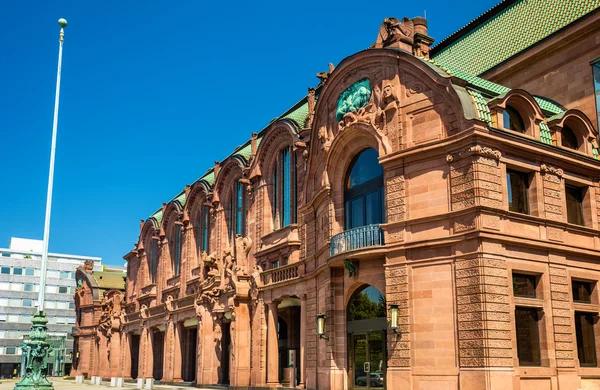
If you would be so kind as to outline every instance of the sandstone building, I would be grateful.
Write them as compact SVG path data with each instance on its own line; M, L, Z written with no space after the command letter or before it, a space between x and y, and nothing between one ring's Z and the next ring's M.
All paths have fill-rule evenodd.
M598 327L600 264L600 167L597 138L598 119L596 101L600 93L600 24L599 1L510 0L496 6L433 48L424 18L384 19L373 47L350 56L317 77L322 81L306 97L238 148L140 224L139 242L126 257L129 272L123 300L111 308L113 335L118 334L120 351L111 342L110 373L74 365L74 375L137 379L139 386L151 387L153 379L165 383L188 382L199 385L228 385L233 388L292 387L311 389L600 389L597 353L600 336ZM78 307L83 317L93 315L91 306Z

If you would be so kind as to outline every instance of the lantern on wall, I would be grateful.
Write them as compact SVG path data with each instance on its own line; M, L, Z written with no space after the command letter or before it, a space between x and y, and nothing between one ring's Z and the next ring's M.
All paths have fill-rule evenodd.
M324 314L318 314L316 317L316 331L319 338L327 340L330 339L325 334L325 329L326 315Z
M389 304L390 325L390 329L397 333L398 330L398 320L399 308L397 304L391 304L390 306Z

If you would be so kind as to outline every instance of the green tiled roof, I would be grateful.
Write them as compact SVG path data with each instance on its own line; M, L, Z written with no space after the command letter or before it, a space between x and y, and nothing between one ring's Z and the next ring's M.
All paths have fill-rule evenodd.
M542 122L541 122L539 126L540 128L540 140L541 142L549 145L553 145L552 135L546 123Z
M207 173L198 179L198 181L206 181L211 187L214 183L214 173L213 169L210 169Z
M468 91L473 100L475 104L479 119L487 122L491 127L493 124L492 117L487 102L479 91L474 90L469 87Z
M463 28L441 42L432 49L431 55L434 60L444 66L452 66L472 74L479 75L512 57L600 7L600 0L505 0Z
M308 104L306 101L305 103L299 106L299 107L292 111L282 117L284 119L291 119L295 121L298 125L300 128L304 128L306 123L306 119L308 115Z
M553 115L560 114L564 113L566 110L565 108L561 106L549 99L543 97L535 96L534 97L534 98L542 110L547 112Z
M183 191L175 198L174 199L174 200L179 202L183 208L184 205L185 207L186 200L186 196L185 191Z
M162 209L160 209L154 213L151 217L152 218L154 218L157 222L159 224L161 223L163 215Z

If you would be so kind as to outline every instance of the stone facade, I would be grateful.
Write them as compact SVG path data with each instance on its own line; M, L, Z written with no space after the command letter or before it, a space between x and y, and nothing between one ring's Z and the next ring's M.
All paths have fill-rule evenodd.
M141 224L138 245L127 255L128 277L120 325L121 362L119 376L146 384L153 379L168 383L189 382L198 385L229 384L232 388L293 387L312 389L363 389L366 377L382 375L387 389L568 389L600 387L598 365L581 364L579 333L573 317L582 312L598 315L599 241L597 132L589 118L576 109L552 108L522 89L503 90L480 78L454 74L428 58L430 42L424 19L385 19L373 47L344 59L337 67L318 74L321 82L301 104L280 117ZM384 223L348 229L348 172L362 151L375 149L383 172ZM347 308L366 285L385 295L384 327L375 316L363 329L382 331L384 361L376 368L358 367L356 341L363 337ZM507 181L510 174L522 178L526 207L515 211L516 189ZM279 192L287 160L296 182L289 199ZM573 297L575 281L588 286L591 296L586 304ZM293 212L287 223L280 209L282 198L292 203ZM530 328L517 330L520 312L530 316ZM532 295L522 295L519 277L532 285ZM578 141L577 146L562 147L570 130ZM573 221L573 204L580 206L581 220ZM317 318L325 319L324 329L317 325ZM522 364L529 355L535 364Z

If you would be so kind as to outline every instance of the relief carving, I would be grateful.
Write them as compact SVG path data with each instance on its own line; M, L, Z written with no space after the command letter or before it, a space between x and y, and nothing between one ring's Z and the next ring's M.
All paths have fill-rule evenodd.
M492 158L498 161L501 157L501 152L497 150L487 147L478 145L474 145L464 150L456 153L447 155L447 162L452 162L457 161L461 159L475 155L479 155Z
M382 48L392 46L394 43L401 42L413 43L414 27L413 22L407 18L403 18L401 22L396 17L391 17L389 18L385 18L380 27L376 41L371 47L374 48Z
M546 164L542 164L541 163L540 168L541 173L545 174L547 173L555 175L559 177L562 177L564 173L562 169L552 166Z

